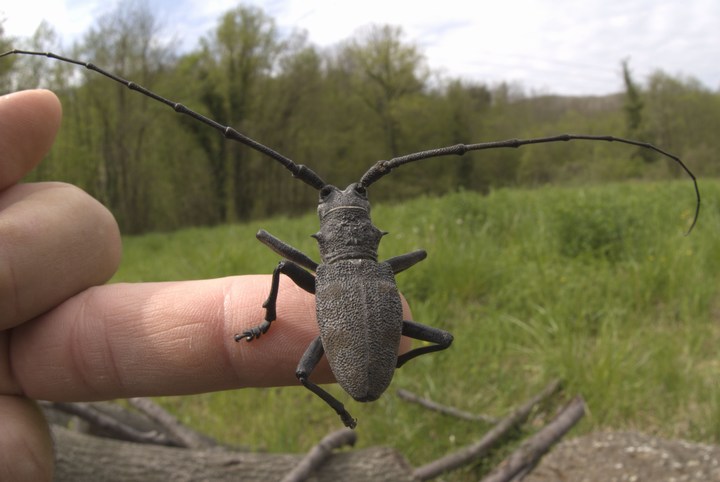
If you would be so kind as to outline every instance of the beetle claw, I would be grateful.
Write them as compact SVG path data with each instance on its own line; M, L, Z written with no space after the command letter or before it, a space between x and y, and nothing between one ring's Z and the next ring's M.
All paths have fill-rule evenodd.
M340 415L342 420L345 426L351 429L355 428L357 424L357 419L353 418L347 411L341 414Z
M261 335L267 332L270 326L270 322L265 321L260 325L252 328L246 331L241 334L236 334L234 337L235 341L238 342L243 339L244 339L248 342L261 337Z

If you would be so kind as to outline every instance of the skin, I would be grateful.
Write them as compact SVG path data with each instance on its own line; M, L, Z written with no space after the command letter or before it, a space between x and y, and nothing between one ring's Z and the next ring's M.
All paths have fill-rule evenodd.
M0 480L52 480L53 452L49 429L34 400L87 401L129 397L179 395L248 387L298 385L294 369L308 345L317 335L314 298L283 276L278 301L278 317L269 333L251 343L234 343L232 335L259 324L265 314L261 306L270 288L270 275L236 276L211 280L103 285L117 269L121 256L121 241L117 224L108 210L82 190L64 183L20 183L21 178L38 164L51 147L63 116L58 99L50 91L36 90L0 96L0 427ZM334 381L325 359L311 376L318 384ZM403 300L406 320L411 317ZM410 346L403 341L402 352Z

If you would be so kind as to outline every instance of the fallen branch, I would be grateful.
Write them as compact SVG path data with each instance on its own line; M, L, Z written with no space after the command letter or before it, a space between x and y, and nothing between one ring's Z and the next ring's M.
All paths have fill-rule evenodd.
M345 428L331 433L325 437L315 446L308 453L293 470L288 473L282 480L282 482L301 482L307 480L313 472L317 470L330 456L334 450L345 445L353 446L357 439L356 432L347 428Z
M182 424L178 419L152 400L148 398L141 398L130 398L128 401L134 408L140 411L153 421L162 427L169 437L177 441L177 446L197 449L214 447L218 444L209 437L199 433Z
M555 418L542 429L527 440L495 469L491 474L484 478L481 482L509 482L520 476L527 474L533 469L542 456L570 430L585 414L585 403L582 397L578 396L565 406Z
M119 421L115 418L97 409L90 403L79 402L75 403L57 402L51 402L44 405L69 414L77 416L94 426L102 430L113 434L124 440L144 444L151 444L167 446L180 446L177 442L166 435L155 430L147 431L142 431L124 423Z
M479 414L474 414L460 410L456 408L440 404L429 399L421 397L409 391L403 389L399 389L396 394L402 399L409 402L418 404L428 409L441 413L465 420L476 422L483 422L491 424L496 424L499 420L496 418L490 416Z
M127 406L103 402L91 403L41 403L46 412L56 417L61 411L78 416L88 422L92 433L144 444L120 442L73 433L54 426L57 454L57 480L83 481L100 479L157 481L176 480L236 480L239 472L244 480L282 480L286 482L297 482L305 480L364 480L383 481L428 480L484 457L529 417L535 407L560 390L560 381L556 380L493 426L480 440L444 457L415 469L396 451L381 448L335 452L338 447L355 444L355 432L345 429L329 434L305 455L254 454L227 448L219 451L213 440L184 426L173 416L149 399L130 399L131 410ZM582 398L577 397L541 430L521 444L519 448L489 474L483 482L505 482L518 480L533 470L540 458L583 416L585 407ZM430 401L406 391L401 391L400 397L436 411L469 420L487 422L489 417L475 415ZM67 416L58 420L61 425L67 425Z
M487 454L492 447L503 438L514 428L524 422L532 411L533 407L551 396L561 388L560 380L555 380L545 387L542 391L497 424L479 441L448 455L415 469L412 475L419 480L429 480L436 477L445 472L451 471Z

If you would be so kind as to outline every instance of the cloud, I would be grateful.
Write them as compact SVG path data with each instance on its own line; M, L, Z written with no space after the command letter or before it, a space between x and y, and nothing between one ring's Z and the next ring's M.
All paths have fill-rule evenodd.
M408 41L417 44L425 54L431 68L441 70L447 75L466 77L482 82L518 81L528 89L569 94L604 94L621 90L620 62L627 57L640 81L659 68L669 73L696 77L709 88L720 89L720 4L717 0L687 0L680 2L657 0L590 0L579 2L568 0L528 0L481 2L458 0L419 3L415 0L365 0L361 2L342 2L335 0L256 0L251 2L276 20L282 31L307 30L310 41L320 46L329 46L351 37L361 27L372 23L401 25ZM29 37L43 18L48 19L69 45L91 24L93 16L113 6L98 0L75 0L67 2L42 2L42 8L30 1L4 3L6 33ZM182 47L188 49L213 28L222 12L237 6L236 0L159 0L150 5L160 16L166 31L183 40Z

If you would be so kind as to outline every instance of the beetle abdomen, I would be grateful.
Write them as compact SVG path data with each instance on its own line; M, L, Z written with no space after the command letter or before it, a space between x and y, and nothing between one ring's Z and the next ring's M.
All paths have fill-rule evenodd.
M317 317L323 346L332 370L340 386L357 401L373 401L380 397L392 380L397 361L397 354L402 328L402 306L391 267L387 264L364 259L360 260L345 260L319 266L317 271L316 286Z

